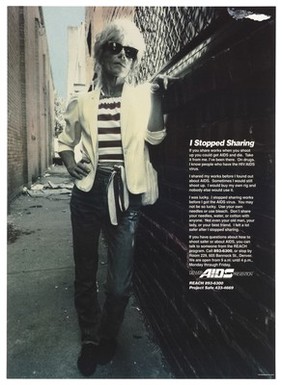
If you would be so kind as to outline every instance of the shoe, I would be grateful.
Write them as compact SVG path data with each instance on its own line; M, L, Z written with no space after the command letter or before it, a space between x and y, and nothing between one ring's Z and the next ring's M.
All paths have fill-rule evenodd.
M97 354L98 346L92 343L83 343L81 349L80 354L77 361L77 366L80 372L85 376L89 376L95 372L97 364Z
M117 346L117 342L116 339L112 338L113 339L102 339L98 347L98 352L97 363L103 365L104 365L110 362L114 356L116 351Z

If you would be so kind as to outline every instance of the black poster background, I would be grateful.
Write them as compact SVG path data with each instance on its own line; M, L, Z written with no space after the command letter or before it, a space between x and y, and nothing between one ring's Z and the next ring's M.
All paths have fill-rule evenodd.
M177 77L169 88L165 100L165 111L167 115L167 139L157 148L151 149L151 156L159 174L160 198L152 208L146 208L142 217L137 258L136 284L138 296L168 358L179 378L274 378L275 372L275 189L275 8L260 8L251 10L272 15L266 22L256 22L239 17L234 18L229 8L215 9L220 15L216 22L190 44L184 65L177 70L172 70L168 64L163 72ZM190 223L189 198L197 196L198 202L205 196L208 201L215 195L229 196L252 194L251 216L254 220L248 229L211 233L203 230L204 218L197 231L193 231ZM223 279L221 274L230 273L219 265L219 270L209 270L205 277L199 278L208 268L213 268L208 256L204 267L191 267L189 236L194 235L201 236L213 234L227 237L231 234L248 235L254 263L230 263L235 272ZM236 165L237 160L229 167L212 166L198 167L189 170L189 151L205 149L211 154L211 147L205 147L205 143L218 142L213 149L224 149L237 148L242 156L245 146L228 147L227 140L253 142L254 167L241 167ZM233 192L192 192L188 185L192 177L228 174L232 175L245 173L254 175L255 188L238 188ZM206 251L202 237L199 242L205 255ZM208 187L209 181L203 180L202 187ZM237 276L242 272L249 272L249 276ZM204 145L196 145L197 140L203 141ZM212 282L213 288L207 287Z

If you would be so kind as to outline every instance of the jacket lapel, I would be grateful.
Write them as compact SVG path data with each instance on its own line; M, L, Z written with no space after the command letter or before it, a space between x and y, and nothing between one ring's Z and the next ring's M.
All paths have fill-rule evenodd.
M126 83L125 83L123 88L122 95L121 106L120 115L121 129L121 133L123 145L123 147L126 143L128 122L129 105L130 99L130 93L131 87Z
M97 154L97 148L98 144L97 135L97 126L98 108L100 96L100 88L98 88L91 92L90 99L88 105L88 109L90 125L89 125L92 143L93 149L94 149L94 153Z

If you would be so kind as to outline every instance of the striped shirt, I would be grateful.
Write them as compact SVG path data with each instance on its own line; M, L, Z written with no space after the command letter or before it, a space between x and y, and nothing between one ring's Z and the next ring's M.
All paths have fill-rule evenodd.
M122 148L121 135L120 112L121 101L121 97L108 97L100 100L98 108L98 153L99 155L98 166L118 164L122 166L124 161Z

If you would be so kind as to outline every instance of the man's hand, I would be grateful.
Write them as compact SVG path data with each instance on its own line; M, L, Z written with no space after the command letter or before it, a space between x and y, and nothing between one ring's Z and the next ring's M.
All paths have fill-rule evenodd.
M67 167L67 169L70 175L77 179L82 179L88 175L91 169L84 164L90 163L90 160L86 159L83 159L77 163L75 163L69 167Z
M156 76L151 84L151 92L152 94L161 95L163 96L168 89L171 84L180 79L180 78L160 74Z
M90 169L86 164L87 164L91 163L89 158L85 156L83 156L82 160L77 163L75 161L74 155L73 151L66 150L59 153L59 154L63 161L70 175L75 178L80 180L87 176L91 170Z

